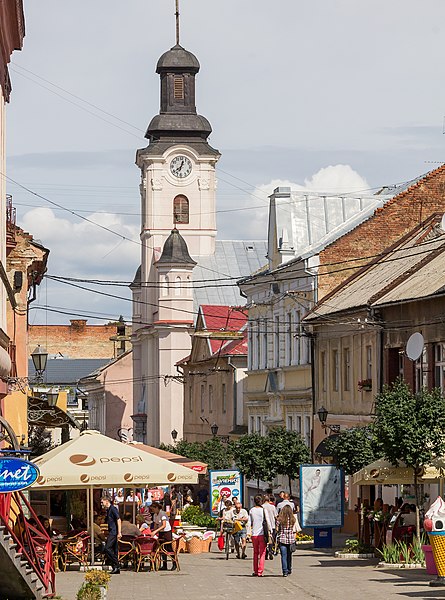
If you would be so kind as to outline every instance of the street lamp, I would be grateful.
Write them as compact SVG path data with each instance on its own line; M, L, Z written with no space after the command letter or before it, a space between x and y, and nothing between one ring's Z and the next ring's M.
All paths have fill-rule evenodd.
M340 425L328 425L327 422L328 414L329 414L327 409L323 406L322 406L318 409L317 414L320 422L325 432L328 430L333 433L339 433L340 431Z
M38 345L34 350L31 355L36 375L35 378L36 382L43 382L43 373L46 368L48 356L48 352L46 350L43 346Z
M178 434L177 430L173 429L171 432L171 436L173 440L173 442L177 442L176 441Z
M216 437L219 429L218 425L215 423L213 423L210 428L213 436Z

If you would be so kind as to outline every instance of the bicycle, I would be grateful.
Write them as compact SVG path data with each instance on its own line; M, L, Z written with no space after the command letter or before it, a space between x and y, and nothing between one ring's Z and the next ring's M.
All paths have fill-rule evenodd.
M234 524L231 522L223 522L222 526L222 530L225 535L225 545L224 549L225 549L226 560L230 559L229 558L230 550L230 544L231 540L234 530Z

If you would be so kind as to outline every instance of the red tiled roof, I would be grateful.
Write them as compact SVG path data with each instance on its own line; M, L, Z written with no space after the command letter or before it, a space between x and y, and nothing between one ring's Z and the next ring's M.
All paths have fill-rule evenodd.
M220 352L218 351L214 354L218 354L222 356L247 355L248 349L247 330L245 329L243 333L243 339L239 340L234 340L227 342L221 342L224 344Z
M201 305L200 309L203 319L203 325L207 331L230 331L237 332L242 330L245 326L247 322L247 315L239 310L230 306L212 305ZM232 341L223 340L209 339L212 354L218 353L225 345L236 343L239 344L244 340L230 340Z

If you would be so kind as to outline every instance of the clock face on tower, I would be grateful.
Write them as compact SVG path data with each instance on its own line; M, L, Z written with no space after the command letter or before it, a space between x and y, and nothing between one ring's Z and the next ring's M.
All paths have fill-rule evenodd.
M173 176L180 178L184 178L191 174L192 168L192 164L189 158L182 155L178 155L173 158L170 163L170 170Z

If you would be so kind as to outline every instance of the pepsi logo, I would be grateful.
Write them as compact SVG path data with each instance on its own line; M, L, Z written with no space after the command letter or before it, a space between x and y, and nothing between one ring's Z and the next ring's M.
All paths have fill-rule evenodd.
M77 454L70 456L69 459L71 463L83 467L92 466L97 462L94 458L89 456L85 454Z
M80 481L83 483L88 483L90 479L89 475L85 474L82 474L80 477Z
M124 474L124 480L127 482L129 482L133 481L133 475L131 473L128 473Z
M43 476L39 476L37 479L37 484L42 485L46 482L46 480Z
M172 482L176 481L176 475L174 473L171 473L167 474L167 477L168 481Z

